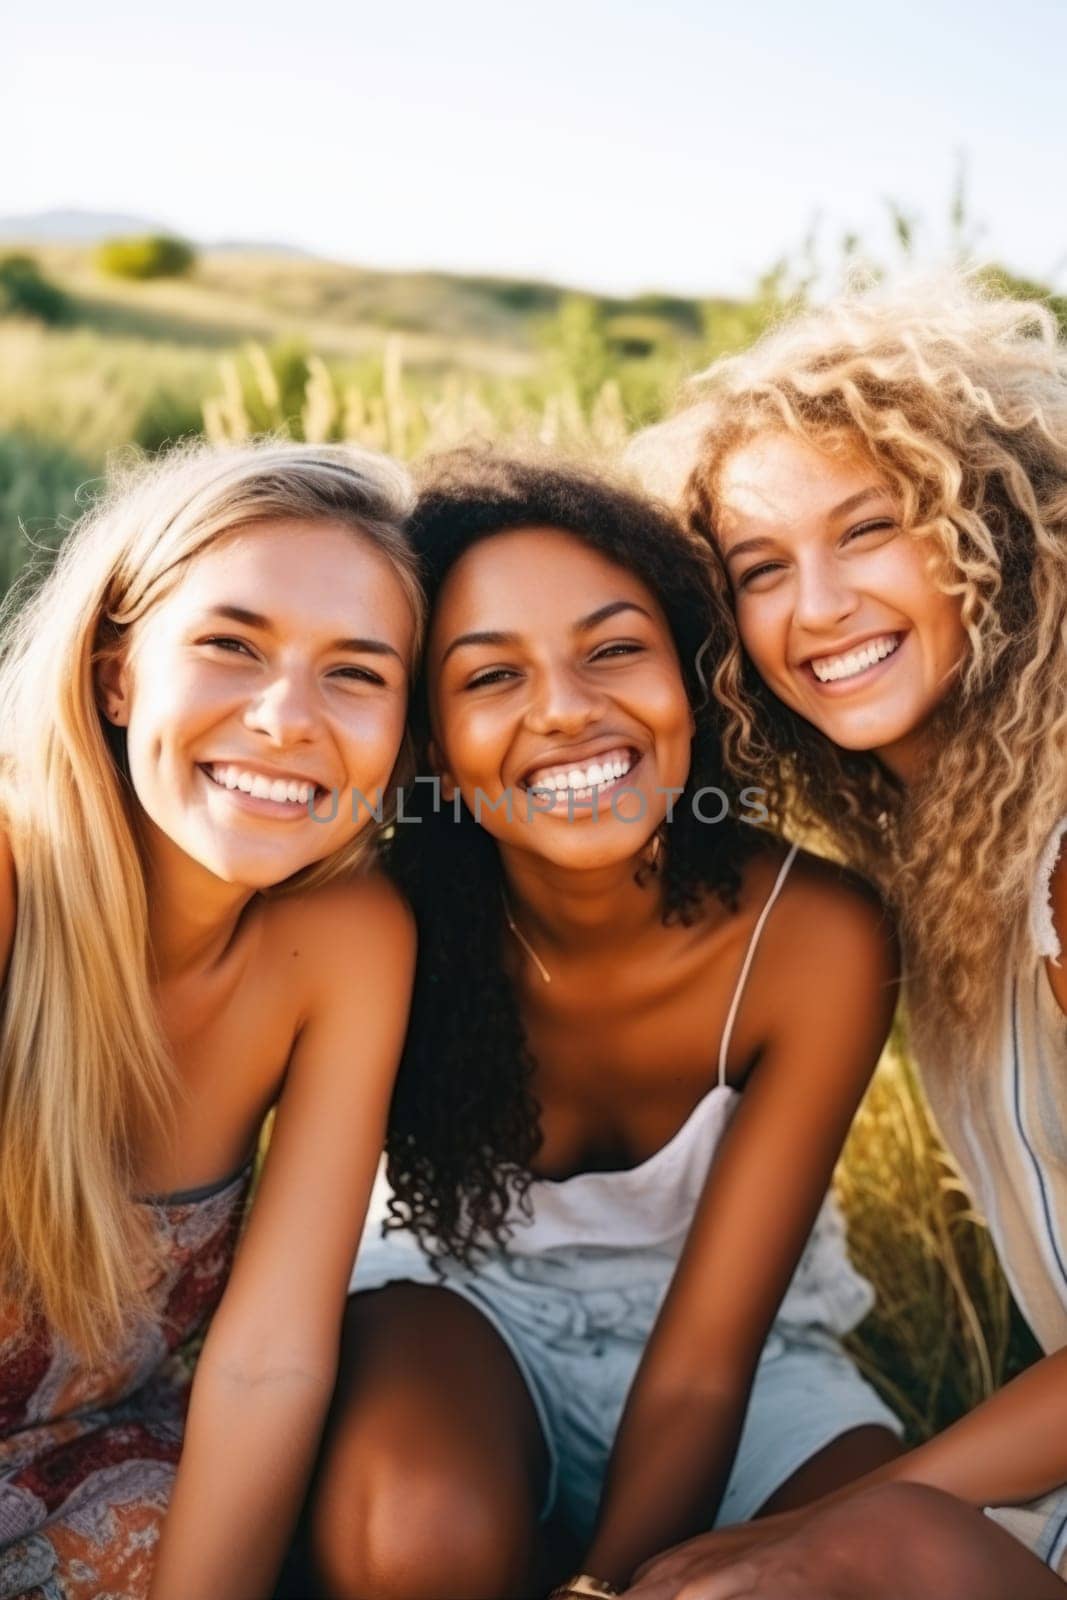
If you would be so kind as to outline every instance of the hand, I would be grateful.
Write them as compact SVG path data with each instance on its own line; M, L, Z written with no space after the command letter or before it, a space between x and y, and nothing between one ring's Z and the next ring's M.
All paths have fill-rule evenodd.
M625 1600L836 1600L837 1591L827 1586L833 1581L819 1553L819 1542L808 1537L809 1520L794 1512L699 1536L641 1566L631 1587L625 1591Z

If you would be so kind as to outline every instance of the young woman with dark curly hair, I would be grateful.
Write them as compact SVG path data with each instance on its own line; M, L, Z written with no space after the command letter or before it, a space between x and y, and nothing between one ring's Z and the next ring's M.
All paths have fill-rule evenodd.
M552 1511L571 1528L583 1573L574 1593L613 1592L645 1558L694 1530L800 1504L896 1453L896 1423L837 1342L868 1310L872 1294L847 1261L839 1217L823 1201L834 1163L887 1031L895 994L894 940L877 900L836 869L784 848L723 808L717 716L702 683L725 651L728 612L715 609L702 550L653 505L589 475L467 454L440 464L424 485L411 530L433 603L428 663L416 716L424 754L440 778L440 797L424 782L395 829L394 862L421 924L415 1007L390 1125L388 1231L363 1249L348 1317L342 1381L309 1522L323 1585L332 1596L499 1597L533 1593L541 1518Z
M828 1505L734 1534L708 1536L654 1565L637 1589L642 1600L718 1600L789 1593L798 1600L993 1600L1067 1597L1067 978L1060 954L1067 935L1067 437L1067 347L1048 308L983 293L975 283L951 281L846 297L787 324L746 355L710 369L702 404L645 439L637 449L665 490L671 462L695 532L720 554L719 592L735 605L741 643L722 659L718 681L732 766L743 782L760 783L787 830L811 828L880 886L900 918L912 1040L939 1126L989 1224L1014 1295L1045 1352L1044 1358L958 1422Z

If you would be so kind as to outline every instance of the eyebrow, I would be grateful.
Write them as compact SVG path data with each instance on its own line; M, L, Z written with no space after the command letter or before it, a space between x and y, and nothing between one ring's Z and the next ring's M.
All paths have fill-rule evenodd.
M449 644L441 658L441 667L453 652L463 647L474 646L497 646L516 645L520 643L520 635L514 632L495 630L483 630L460 635ZM576 633L586 633L613 616L626 611L634 611L654 621L652 614L644 607L635 602L624 600L610 602L575 622L571 630Z
M886 495L889 491L882 485L872 485L847 497L826 513L827 520L845 515L857 509L868 500ZM724 559L728 562L738 556L772 547L776 541L770 536L762 535L739 541L725 553Z
M384 640L372 638L346 638L332 641L327 649L333 651L384 656L388 655L402 661L400 653ZM211 608L210 614L268 633L275 631L270 619L261 614L236 605L225 604Z

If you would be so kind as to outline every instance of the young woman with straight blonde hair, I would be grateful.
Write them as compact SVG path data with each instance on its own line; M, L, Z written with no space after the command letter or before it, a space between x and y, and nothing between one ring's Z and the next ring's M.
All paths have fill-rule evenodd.
M68 537L49 576L25 606L9 605L0 670L0 957L6 970L0 1065L0 1595L55 1600L264 1596L271 1590L329 1396L346 1287L379 1152L405 1022L413 954L410 920L397 895L368 868L387 790L401 777L408 680L422 627L422 597L402 528L410 493L402 468L367 451L279 444L229 450L187 449L123 481ZM236 1264L230 1269L260 1125L278 1104L270 1152ZM181 1438L188 1386L174 1352L211 1319Z
M692 1543L649 1567L634 1600L730 1600L737 1595L912 1600L1043 1598L1067 1595L1067 974L1060 958L1067 928L1067 512L1067 351L1049 309L991 296L967 281L849 297L786 326L747 354L711 368L700 405L642 439L634 454L640 471L686 504L692 529L719 551L721 596L735 607L741 643L723 663L715 686L732 719L728 742L734 768L778 796L778 818L787 829L815 830L879 885L900 916L913 1040L938 1123L986 1215L1012 1289L1046 1356L955 1426L804 1515Z

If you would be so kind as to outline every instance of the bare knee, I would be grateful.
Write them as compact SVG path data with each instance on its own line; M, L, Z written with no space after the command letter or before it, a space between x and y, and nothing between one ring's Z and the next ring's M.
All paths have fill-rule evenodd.
M379 1461L348 1482L341 1497L326 1483L311 1509L311 1546L323 1593L331 1600L496 1600L521 1591L532 1557L534 1519L518 1497L498 1484L463 1481L448 1464Z
M894 1600L913 1595L938 1595L944 1599L981 1593L982 1557L976 1547L982 1514L947 1493L918 1484L893 1482L861 1491L813 1518L804 1535L806 1568L825 1580L828 1592L863 1595L868 1600Z

